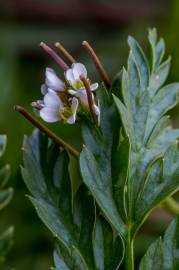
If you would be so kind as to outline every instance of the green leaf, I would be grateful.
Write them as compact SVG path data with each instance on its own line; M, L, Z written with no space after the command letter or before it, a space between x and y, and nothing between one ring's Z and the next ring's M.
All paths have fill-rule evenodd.
M4 188L8 181L10 176L10 167L8 164L6 165L1 169L0 170L0 188Z
M136 208L137 206L136 219L140 219L141 216L145 216L146 212L150 211L150 209L156 206L167 197L177 190L179 187L179 156L178 145L175 143L169 147L164 156L164 158L158 160L154 163L149 172L142 192L138 198Z
M168 270L172 269L173 270L177 270L179 267L179 240L178 242L179 236L179 217L178 217L173 220L168 228L165 233L163 241L163 255L164 253L163 260L164 260L163 264L164 270Z
M152 56L152 70L154 73L155 69L157 69L161 62L165 53L165 44L163 39L161 38L158 42L157 39L158 39L157 34L157 30L154 28L149 30L148 38L151 46Z
M134 62L135 62L137 67L141 67L138 70L139 75L140 79L140 90L141 92L146 91L144 90L148 87L149 79L149 67L148 62L144 53L143 52L143 51L137 42L133 37L129 37L128 39L128 43L130 47Z
M15 228L11 227L9 228L4 232L0 235L0 264L2 264L4 262L5 258L9 252L13 244L14 229Z
M100 217L97 217L94 230L93 247L95 260L97 269L101 270L108 269L106 270L118 269L120 265L124 255L124 249L123 244L120 238L116 236L114 238L113 232L111 228L104 218Z
M123 257L123 246L121 241L119 237L114 236L112 229L102 216L98 217L97 218L94 229L93 238L93 251L96 268L96 269L101 270L110 270L110 269L114 270L118 269L121 261ZM59 242L56 244L56 248L54 254L54 258L56 269L60 269L58 270L65 269L63 270L70 269L75 269L76 265L74 260L71 260L71 256L70 258L67 251ZM87 244L86 247L84 248L87 248ZM70 267L68 266L71 265Z
M78 261L78 265L79 269L87 269L86 261L80 259L81 257L80 253L75 251L79 249L76 227L73 221L72 212L72 203L71 184L68 172L69 159L65 151L61 152L60 151L59 147L46 137L37 131L35 131L30 138L25 138L24 143L24 164L25 166L22 170L23 176L26 183L33 196L31 200L38 214L47 227L48 227L53 234L68 251L69 255L75 257L72 259ZM72 250L75 250L73 253Z
M59 242L57 246L56 244L56 248L54 252L54 261L56 268L52 268L58 270L70 270L70 269L66 263L65 261L67 261L65 260L71 261L71 258L69 258L68 250L67 252L66 250L63 246L61 247Z
M97 270L97 268L93 253L93 233L95 221L95 207L93 198L84 185L81 185L76 194L72 194L71 181L69 173L69 159L67 154L65 151L61 151L58 146L38 131L35 131L29 138L25 137L23 150L24 166L22 169L24 180L28 187L33 197L30 198L40 218L56 238L55 261L55 269L62 269ZM120 245L117 250L117 246L114 251L115 259L119 265L121 258L116 256L116 250L120 254ZM38 176L41 180L39 185ZM110 268L113 270L116 268Z
M113 181L118 181L113 179L113 167L115 170L116 164L116 153L118 148L119 132L119 127L116 123L117 118L116 112L112 103L111 96L107 93L105 88L101 87L98 91L98 96L100 103L101 119L100 126L101 127L97 128L89 124L83 124L82 131L85 146L82 151L80 157L80 167L84 183L85 183L91 192L102 211L108 220L117 231L120 234L124 235L126 231L125 224L121 217L120 212L123 213L126 211L119 205L117 205L118 199L113 196L118 193L114 192ZM124 186L120 188L124 189ZM121 194L123 192L121 189Z
M158 239L150 246L146 254L142 260L140 266L139 270L164 270L162 264L163 257L162 250L162 243L161 239Z
M81 170L84 181L88 187L95 198L101 209L108 219L109 221L119 233L124 234L124 226L123 222L120 217L112 195L112 190L110 186L108 185L111 183L105 183L106 178L104 178L93 155L87 148L84 148L81 154L80 161Z
M41 171L39 156L36 155L39 154L40 149L36 149L38 141L37 143L36 141L35 132L37 133L37 131L35 131L32 137L31 140L26 137L24 139L23 146L23 150L24 154L23 156L24 168L21 169L22 175L25 182L25 183L32 194L37 197L45 196L47 192L47 187L43 177L42 170ZM29 169L27 171L26 167L27 168Z
M118 211L120 212L120 215L124 221L127 221L127 217L126 200L125 188L127 183L129 164L128 164L130 153L130 144L129 139L130 138L126 137L122 139L119 146L113 158L113 172L112 170L113 176L113 192L117 207L118 207Z
M177 179L177 168L179 159L175 142L179 137L179 129L173 129L169 117L165 114L178 103L179 83L174 83L164 86L164 84L167 78L170 66L170 58L162 62L165 50L163 39L157 40L157 33L155 29L149 31L149 42L152 54L152 64L151 66L139 44L130 36L128 40L130 51L127 70L123 68L122 81L122 97L120 100L116 95L114 98L115 103L120 115L125 134L129 139L129 147L130 149L128 175L126 183L127 197L125 209L127 209L127 215L133 227L132 231L134 235L142 223L153 208L168 196L175 192L179 186ZM176 171L170 171L166 161L169 154L171 160L170 167L175 163ZM169 172L169 176L165 177L164 170ZM174 157L171 156L171 151L174 151Z
M179 266L179 244L178 240L179 236L179 217L177 217L171 223L167 229L163 238L163 240L159 238L159 239L154 242L149 248L147 252L142 259L140 265L139 270L170 270L177 270Z
M120 73L117 73L112 82L111 87L109 91L112 91L113 93L114 94L120 98L121 98L121 83L122 71L118 72Z
M149 84L150 90L154 95L156 91L163 85L166 80L167 77L169 73L171 60L171 57L169 57L165 62L154 71L150 78L150 82Z
M0 193L0 210L1 210L8 205L12 198L13 194L13 190L12 188L8 188L8 189L1 190Z

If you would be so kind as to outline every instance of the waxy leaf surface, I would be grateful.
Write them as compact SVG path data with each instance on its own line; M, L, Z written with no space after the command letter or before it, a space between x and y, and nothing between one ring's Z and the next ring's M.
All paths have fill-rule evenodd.
M98 240L102 233L96 230L96 209L93 197L89 193L86 187L82 184L76 193L72 195L72 185L69 173L69 157L65 151L60 151L59 147L45 136L35 130L29 138L25 137L23 147L24 166L22 169L22 173L24 180L32 195L30 199L34 206L40 218L56 238L56 246L54 254L55 269L98 270L98 262L96 253L99 251ZM119 237L115 236L110 226L99 218L98 224L103 222L103 230L110 230L109 248L104 241L100 247L103 251L102 265L101 270L116 270L120 263L123 252L121 241ZM108 252L110 252L114 261L109 260ZM95 233L96 239L93 237Z

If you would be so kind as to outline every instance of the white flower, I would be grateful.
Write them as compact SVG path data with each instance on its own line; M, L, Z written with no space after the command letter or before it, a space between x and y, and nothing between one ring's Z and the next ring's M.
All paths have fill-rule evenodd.
M71 105L68 107L65 106L60 98L60 96L54 91L50 89L48 89L48 93L44 96L44 106L40 111L40 115L43 120L47 122L51 123L59 121L63 121L63 122L71 124L75 123L76 119L76 115L78 106L78 99L74 97L71 101Z
M86 80L89 85L93 102L93 108L95 113L98 118L99 123L100 113L99 107L95 103L95 97L93 93L98 87L98 83L91 84L87 76L87 71L84 65L80 63L74 63L65 73L65 78L68 83L68 85L59 78L53 69L49 68L46 68L45 77L45 83L41 87L41 91L44 96L43 100L39 100L32 103L32 105L36 113L45 121L51 123L60 121L71 124L75 123L76 119L77 111L82 110L89 111L89 104L87 94L81 76Z
M76 83L76 82L81 81L80 78L80 76L84 76L82 77L87 78L87 71L84 65L80 63L73 63L70 69L68 69L65 73L65 77L68 82L70 82L70 84L75 86ZM77 89L75 87L73 88Z
M53 90L59 92L57 91L63 92L65 89L65 83L56 75L55 71L51 68L46 68L45 77L45 85L44 83L41 87L41 92L43 95L47 94L48 90L48 88L49 88Z
M65 77L66 79L72 87L76 90L85 90L83 83L80 78L81 76L86 79L87 79L89 83L90 84L89 80L88 80L87 76L87 71L84 65L80 63L76 63L72 64L72 67L65 72ZM91 84L90 87L91 91L93 91L97 89L98 87L98 83L93 83L95 84Z
M88 107L88 100L87 96L86 91L85 89L81 89L77 91L70 89L68 91L71 95L76 97L79 98L80 101L83 106ZM94 101L94 96L92 93L92 97Z
M72 64L72 67L65 72L65 77L68 82L72 87L74 89L68 89L68 93L69 93L73 96L77 97L79 100L82 106L89 108L88 99L87 95L86 90L83 83L80 78L81 76L87 80L89 84L91 92L92 92L95 91L98 87L98 83L90 84L90 82L88 78L87 77L87 71L84 65L80 63L76 63ZM98 106L94 104L94 109L97 116L99 116L99 110ZM94 101L94 95L95 94L91 93L93 101Z

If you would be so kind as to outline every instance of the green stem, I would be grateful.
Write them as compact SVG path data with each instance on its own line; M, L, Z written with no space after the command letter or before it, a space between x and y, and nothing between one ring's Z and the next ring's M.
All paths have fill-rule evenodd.
M175 200L174 198L170 197L166 199L161 205L162 209L163 208L173 215L175 215L179 214L179 205Z
M134 254L133 239L131 237L131 225L128 229L127 239L126 252L125 265L126 263L126 270L134 270Z

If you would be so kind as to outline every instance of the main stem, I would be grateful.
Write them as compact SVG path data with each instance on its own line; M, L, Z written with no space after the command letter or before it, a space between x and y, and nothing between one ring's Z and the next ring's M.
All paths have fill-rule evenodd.
M126 270L134 270L134 250L133 239L131 237L131 226L128 227L127 238L126 249L125 262Z
M132 202L133 194L133 184L132 186L130 182L129 184L129 178L128 181L128 197L127 195L128 203L128 220L126 245L126 253L125 262L126 270L134 270L134 242L133 238L131 234L132 229L132 225L133 215L132 216L133 210L133 204L130 202Z

